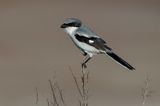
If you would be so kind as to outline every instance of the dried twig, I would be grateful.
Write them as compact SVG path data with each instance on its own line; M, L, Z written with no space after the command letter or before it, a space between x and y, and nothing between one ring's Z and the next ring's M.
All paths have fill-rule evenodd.
M87 87L89 75L89 71L83 70L82 68L82 74L81 78L82 86L83 96L82 101L81 105L82 103L82 106L88 106L88 88Z
M150 90L150 86L148 85L150 85L150 81L151 81L149 77L150 76L147 76L144 82L144 87L142 89L142 105L144 106L146 103L148 97L151 97L151 93L154 93Z
M38 88L36 86L36 102L34 103L38 104L39 98Z
M74 74L73 73L72 69L71 68L70 66L69 69L70 70L75 83L78 91L81 97L81 100L79 100L79 105L82 106L88 106L88 88L87 87L89 75L89 71L86 71L82 69L81 78L81 84L83 85L79 86L78 81Z
M69 69L76 85L76 87L80 96L79 102L79 106L88 106L88 86L87 88L89 77L89 71L84 71L83 68L81 74L80 85L77 78L74 74L70 66ZM49 81L49 83L51 91L52 100L48 99L48 98L46 99L47 105L48 106L59 106L61 105L66 106L62 90L59 86L58 82L56 80L54 76L54 83L51 79L47 80ZM36 104L38 104L39 98L38 90L36 87Z
M70 66L69 65L69 69L75 82L77 89L81 97L83 98L83 95L80 87L79 87L77 79L73 73L73 72Z
M49 80L50 87L52 92L52 96L55 104L55 106L59 106L59 104L57 100L56 94L54 89L54 85L53 85L51 80Z
M46 99L47 105L48 106L50 106L50 102L49 102L48 98Z
M61 90L57 82L56 83L57 87L60 98L64 106L65 105L64 96L63 98L62 88Z

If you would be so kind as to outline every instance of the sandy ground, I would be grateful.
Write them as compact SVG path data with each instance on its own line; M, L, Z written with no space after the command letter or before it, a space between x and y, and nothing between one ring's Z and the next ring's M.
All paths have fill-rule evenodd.
M115 63L109 58L103 55L96 56L88 63L88 69L90 72L90 93L89 106L142 106L141 89L144 85L145 78L148 74L151 79L150 85L150 89L154 91L151 97L147 99L147 102L145 106L160 106L160 73L159 69L160 61L160 2L155 0L144 0L131 2L98 0L79 1L74 0L70 1L65 0L61 1L51 0L1 0L0 3L0 106L37 106L35 103L35 87L37 87L40 93L38 106L46 106L46 98L50 97L48 79L55 76L64 92L66 103L71 106L78 106L78 98L74 83L68 68L70 65L78 77L81 70L80 64L84 58L77 48L73 44L67 35L59 28L63 21L65 19L69 17L76 17L80 19L94 30L104 39L106 40L109 46L113 48L115 52L116 52L136 68L135 72L128 71Z

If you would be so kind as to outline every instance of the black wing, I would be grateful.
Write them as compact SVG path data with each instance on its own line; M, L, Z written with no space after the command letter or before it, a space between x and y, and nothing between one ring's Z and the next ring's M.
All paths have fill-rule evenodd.
M88 37L82 36L78 34L75 34L75 38L79 41L85 43L94 47L99 50L103 50L106 51L106 49L112 50L110 49L112 48L109 48L106 44L106 43L103 39L96 37Z

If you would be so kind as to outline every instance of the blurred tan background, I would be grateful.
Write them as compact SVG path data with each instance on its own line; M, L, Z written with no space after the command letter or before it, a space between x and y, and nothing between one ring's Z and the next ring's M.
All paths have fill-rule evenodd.
M108 45L114 49L117 53L137 69L134 71L128 71L114 62L109 58L103 55L95 56L88 64L88 69L90 72L90 96L89 106L141 106L142 99L141 96L141 88L144 84L145 76L149 75L151 79L150 88L155 91L149 99L148 97L146 106L160 106L160 71L159 69L160 63L160 4L159 0L137 0L125 2L126 1L100 0L91 0L85 1L81 0L56 0L1 0L0 3L0 106L36 106L35 101L35 87L38 87L40 94L40 98L38 106L46 106L46 99L49 95L48 79L56 76L62 89L63 88L66 101L69 106L78 106L78 98L76 89L70 73L68 70L68 66L70 65L77 77L81 69L80 64L84 58L77 48L73 44L67 35L59 28L63 21L65 19L69 17L75 17L80 19L89 26L97 33L108 42Z

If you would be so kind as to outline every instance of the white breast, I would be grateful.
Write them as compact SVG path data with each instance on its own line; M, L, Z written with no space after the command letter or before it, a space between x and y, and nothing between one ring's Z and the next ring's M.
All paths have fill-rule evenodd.
M75 27L67 27L66 29L65 27L65 32L69 34L69 35L73 35L73 33L79 28Z

